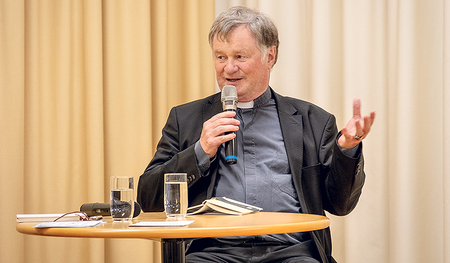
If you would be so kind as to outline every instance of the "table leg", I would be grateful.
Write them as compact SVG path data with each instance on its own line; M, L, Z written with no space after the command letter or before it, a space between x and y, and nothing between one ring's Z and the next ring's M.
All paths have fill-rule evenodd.
M165 263L185 263L185 243L183 239L165 239L161 240L161 252L162 262Z

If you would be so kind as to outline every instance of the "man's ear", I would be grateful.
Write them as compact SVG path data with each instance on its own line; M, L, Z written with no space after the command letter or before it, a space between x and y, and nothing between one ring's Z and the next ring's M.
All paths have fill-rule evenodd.
M276 46L272 46L269 50L266 57L267 61L267 62L270 66L270 68L272 68L275 62L276 55L277 51Z

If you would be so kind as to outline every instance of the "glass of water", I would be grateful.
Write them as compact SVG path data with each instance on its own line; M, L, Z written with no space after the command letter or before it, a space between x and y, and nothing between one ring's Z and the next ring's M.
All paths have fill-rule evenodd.
M180 220L184 219L187 213L188 204L188 200L187 173L165 173L164 190L164 202L165 212L168 218L171 219Z
M110 206L111 215L114 221L131 221L133 217L134 211L134 182L133 177L111 177L110 185L111 193Z

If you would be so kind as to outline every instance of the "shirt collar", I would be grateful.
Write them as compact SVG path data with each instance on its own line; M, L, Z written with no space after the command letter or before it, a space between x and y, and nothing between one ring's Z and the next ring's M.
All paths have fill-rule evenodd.
M238 102L237 107L240 108L244 109L249 108L257 108L266 104L271 98L271 96L270 87L268 87L264 93L260 96L254 100L249 102Z

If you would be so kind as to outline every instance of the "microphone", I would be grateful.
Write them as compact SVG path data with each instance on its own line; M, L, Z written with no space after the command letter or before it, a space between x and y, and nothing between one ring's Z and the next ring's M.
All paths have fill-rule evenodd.
M96 202L98 203L88 203L81 205L80 210L82 212L86 213L87 216L111 216L110 205L109 203L100 203ZM136 202L134 202L134 209L133 218L138 216L140 214L141 210L141 209L140 205ZM129 203L125 202L123 202L127 204Z
M222 88L221 99L223 106L223 111L232 111L236 112L238 100L237 92L236 87L231 85L228 85ZM225 142L225 155L226 161L229 165L237 163L237 145L236 138L233 138L232 140Z

